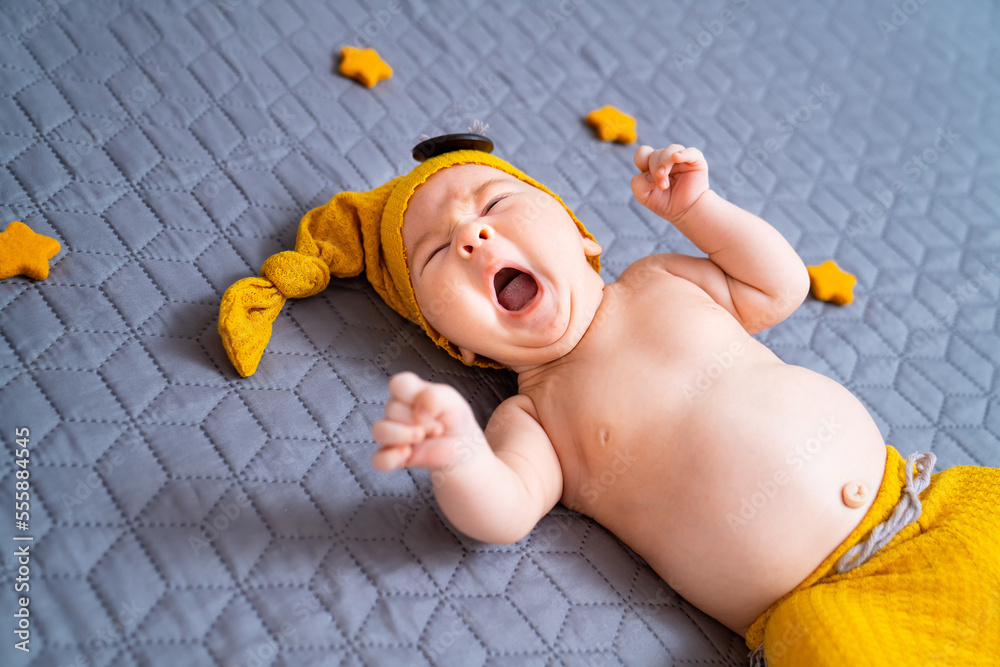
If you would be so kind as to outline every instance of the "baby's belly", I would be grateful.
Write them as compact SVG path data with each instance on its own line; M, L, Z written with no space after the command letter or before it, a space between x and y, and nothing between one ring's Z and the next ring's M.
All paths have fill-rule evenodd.
M645 462L630 469L628 483L610 485L594 516L644 557L668 584L696 606L740 633L768 606L808 576L851 533L873 501L884 472L885 445L873 420L857 399L841 385L815 372L776 361L732 372L695 399L687 417L667 443L652 428L632 450L634 459ZM843 487L850 482L863 482L869 493L860 507L849 508L842 499Z

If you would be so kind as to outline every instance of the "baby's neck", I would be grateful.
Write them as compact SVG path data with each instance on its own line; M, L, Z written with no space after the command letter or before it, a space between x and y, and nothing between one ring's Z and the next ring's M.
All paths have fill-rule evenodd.
M580 344L591 332L595 324L604 321L614 309L617 299L613 296L607 296L613 292L602 281L600 289L574 303L572 310L572 320L565 334L558 343L546 348L545 354L527 364L507 364L518 376L519 389L538 384L549 372L571 361Z

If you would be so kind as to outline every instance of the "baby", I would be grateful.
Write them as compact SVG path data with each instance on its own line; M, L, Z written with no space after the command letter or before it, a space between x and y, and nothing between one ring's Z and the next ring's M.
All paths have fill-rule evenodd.
M676 227L708 257L664 254L641 258L608 285L595 269L601 248L559 198L520 172L483 160L457 160L381 193L381 259L365 243L368 275L374 286L391 280L398 289L380 288L384 298L467 364L507 367L518 374L518 393L499 404L484 432L466 400L451 386L427 382L407 371L391 378L384 418L373 424L374 466L386 471L407 467L429 468L437 502L458 531L490 543L520 541L557 502L595 519L640 554L673 590L739 634L772 664L843 664L870 637L866 664L924 664L928 651L957 650L967 641L1000 654L1000 470L966 467L937 473L927 490L934 455L905 460L883 440L869 413L847 389L821 374L783 362L750 335L779 323L800 306L809 289L808 273L793 248L768 222L724 200L709 188L707 163L698 148L636 149L632 192L638 201ZM320 256L314 264L335 265L331 252L302 243L302 229L319 230L333 215L318 208L303 221L298 252ZM926 571L970 572L977 585L942 589L925 577ZM298 296L267 263L262 281L285 296ZM861 598L869 581L884 581L901 597ZM966 631L958 614L949 622L950 599L978 624ZM947 519L965 512L971 519L939 529L931 509ZM936 592L946 600L919 599L903 585ZM415 307L392 302L410 286ZM960 498L988 495L967 511ZM401 231L385 223L391 209L401 220ZM391 267L372 278L375 260Z

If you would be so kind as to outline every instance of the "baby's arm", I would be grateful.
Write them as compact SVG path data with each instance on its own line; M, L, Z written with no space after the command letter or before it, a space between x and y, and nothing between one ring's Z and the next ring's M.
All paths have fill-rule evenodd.
M484 434L466 400L451 386L426 382L412 373L400 373L391 379L389 387L392 398L386 405L385 418L372 425L372 436L382 447L373 454L373 466L383 470L414 466L430 469L435 496L441 509L456 528L470 537L492 543L513 543L526 536L543 516L558 502L562 492L562 474L558 459L547 435L531 414L530 398L519 395L507 399L494 412Z
M707 163L697 148L684 148L675 144L658 151L644 145L637 149L634 158L640 173L632 179L633 192L637 200L672 223L701 250L708 255L707 259L678 254L661 255L657 258L669 272L694 282L731 313L751 333L763 330L783 320L801 304L810 288L808 274L800 257L779 232L759 217L723 199L708 187Z

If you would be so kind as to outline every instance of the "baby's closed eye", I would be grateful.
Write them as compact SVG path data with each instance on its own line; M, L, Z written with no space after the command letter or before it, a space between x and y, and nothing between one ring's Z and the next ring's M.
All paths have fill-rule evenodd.
M450 245L450 241L444 244L432 251L428 258L428 262L439 252L449 247Z
M495 197L489 201L484 209L482 214L484 215L488 214L493 207L502 200L510 196L511 193L505 193Z

